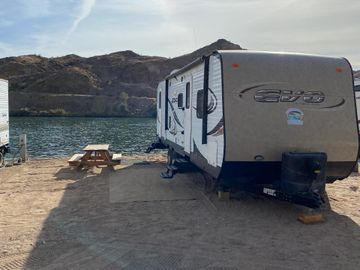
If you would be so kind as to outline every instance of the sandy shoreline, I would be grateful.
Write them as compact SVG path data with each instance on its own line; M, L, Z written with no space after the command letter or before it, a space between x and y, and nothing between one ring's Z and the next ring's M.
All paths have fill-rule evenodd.
M32 160L23 165L0 169L0 269L211 269L357 269L360 262L360 175L355 173L345 180L327 185L329 204L324 211L326 223L306 226L296 220L300 208L287 203L250 195L244 195L227 202L220 201L202 190L202 176L195 172L177 175L173 181L163 181L158 174L164 170L165 155L152 155L134 155L125 157L122 165L116 166L114 171L104 168L95 168L87 170L78 170L68 167L64 158Z

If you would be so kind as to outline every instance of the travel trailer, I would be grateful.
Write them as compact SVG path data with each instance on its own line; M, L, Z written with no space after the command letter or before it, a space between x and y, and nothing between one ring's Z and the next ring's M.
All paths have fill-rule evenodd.
M230 190L234 187L260 191L268 195L292 201L312 207L319 207L326 183L345 178L350 174L357 161L359 145L357 119L351 66L345 58L339 58L300 54L239 51L218 51L203 57L172 73L159 83L157 91L157 133L158 141L151 147L168 147L168 171L162 176L171 178L177 169L176 161L186 159L212 177L220 190Z
M9 117L8 96L8 83L6 80L0 79L0 167L4 165L4 157L7 152L9 152Z
M358 120L360 117L360 78L355 78L354 81L354 87L356 99L357 112ZM358 125L360 125L360 122L358 122Z

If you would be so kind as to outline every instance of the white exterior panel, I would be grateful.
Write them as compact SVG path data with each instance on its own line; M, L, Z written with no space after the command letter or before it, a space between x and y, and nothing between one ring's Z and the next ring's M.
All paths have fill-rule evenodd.
M360 118L360 79L355 79L354 82L354 87L356 99L357 115L358 119L359 131L360 129L360 120L359 122Z
M0 79L0 147L1 147L9 143L9 113L8 94L8 82L5 80Z
M165 105L165 82L163 81L159 83L157 90L157 135L159 138L163 138L165 135L165 109L164 111Z
M191 152L193 152L195 147L197 148L204 157L207 157L207 151L206 147L202 147L202 119L198 118L196 110L197 106L197 97L198 91L203 90L204 78L204 65L202 62L202 64L196 67L192 70L193 78L192 102L191 106L193 110L192 117L192 123L191 130L192 128L192 133Z
M201 156L207 165L218 169L222 165L224 154L224 138L223 115L223 100L222 65L220 55L216 54L209 57L208 92L207 121L207 143L202 143L203 122L202 115L198 109L200 103L202 107L203 102L201 97L204 92L204 81L205 63L202 61L181 73L179 73L175 76L171 76L168 80L168 93L167 100L165 101L166 81L160 83L158 89L158 100L160 97L159 93L162 92L161 97L161 109L158 103L158 111L157 132L159 137L170 143L174 143L178 148L182 149L185 155L192 157L192 154L196 155L195 161ZM169 105L168 106L167 119L165 116L166 112L165 102ZM189 94L188 100L189 104L186 107L187 94ZM187 84L190 85L188 93L186 92ZM168 127L165 131L165 123Z
M167 99L168 107L168 130L166 130L166 138L170 141L180 146L180 147L184 147L184 112L185 90L185 84L184 79L185 75L182 75L181 78L173 78L169 80L168 95L168 101ZM180 97L182 97L182 105L179 104Z
M222 74L222 67L221 62L220 55L215 55L210 57L209 74L209 97L208 99L209 107L213 101L213 112L208 114L208 125L207 130L208 134L208 143L212 142L216 142L217 149L216 150L216 166L220 167L222 166L224 150L224 130L223 109Z
M209 85L208 94L207 135L207 144L202 144L202 119L197 117L196 110L197 104L197 97L198 91L203 89L204 79L204 69L202 64L202 70L199 70L196 83L194 78L194 82L193 103L192 107L194 107L192 133L193 131L193 140L198 150L207 160L210 165L214 167L221 167L223 162L224 146L223 109L222 77L222 69L221 60L219 55L214 55L210 57L209 64Z

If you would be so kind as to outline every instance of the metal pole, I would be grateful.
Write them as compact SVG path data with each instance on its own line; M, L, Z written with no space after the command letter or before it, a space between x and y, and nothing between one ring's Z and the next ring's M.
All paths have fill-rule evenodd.
M23 134L19 136L19 141L20 157L22 162L26 162L28 160L27 149L27 141L26 134Z

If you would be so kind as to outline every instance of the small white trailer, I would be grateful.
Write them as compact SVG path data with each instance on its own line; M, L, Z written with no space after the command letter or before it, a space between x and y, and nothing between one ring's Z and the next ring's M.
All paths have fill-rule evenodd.
M357 110L358 119L360 118L360 78L355 78L354 81L354 89L356 98L356 102ZM360 124L359 119L358 122L359 128L360 130Z
M162 176L171 178L176 168L177 158L186 159L211 176L218 184L219 189L230 189L237 186L251 190L258 190L265 194L311 206L319 206L326 183L345 178L351 173L357 161L359 145L357 119L351 66L347 60L342 58L300 54L239 51L217 51L193 62L181 69L173 72L158 85L157 133L158 141L153 147L168 147L168 171Z
M9 152L9 112L8 91L8 81L1 79L0 80L0 167L3 166L4 162L4 158L5 154Z

